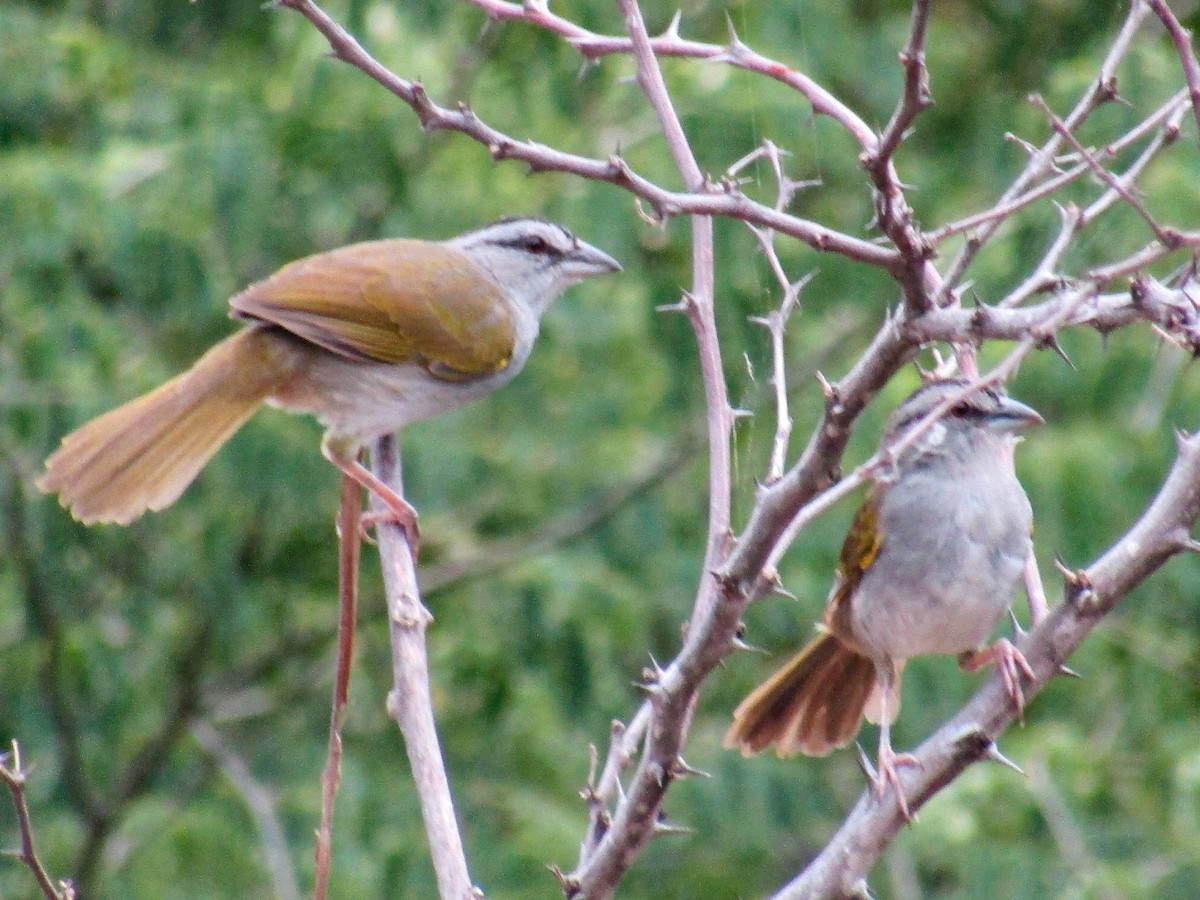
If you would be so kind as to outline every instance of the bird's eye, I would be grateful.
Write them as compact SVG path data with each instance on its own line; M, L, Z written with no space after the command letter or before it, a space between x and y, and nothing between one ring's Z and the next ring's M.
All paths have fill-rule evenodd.
M543 254L549 251L549 245L545 239L541 235L533 234L525 236L522 240L522 246L527 252L535 254Z

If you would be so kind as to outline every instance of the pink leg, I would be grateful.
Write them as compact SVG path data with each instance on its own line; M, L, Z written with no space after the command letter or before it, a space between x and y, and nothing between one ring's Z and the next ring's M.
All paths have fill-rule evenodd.
M1048 604L1034 554L1031 552L1025 566L1022 577L1030 608L1031 618L1031 628L1035 628L1048 616Z
M959 656L959 666L966 671L975 671L990 663L994 663L1002 678L1005 690L1012 701L1022 722L1025 705L1025 701L1021 685L1022 676L1032 681L1037 677L1022 653L1009 640L1001 638L990 647L983 650L965 653Z
M920 768L921 764L912 754L904 753L896 754L891 746L890 733L890 718L888 706L893 683L896 677L894 665L889 661L886 668L879 665L877 675L880 682L880 736L875 783L876 795L881 799L885 796L889 786L894 788L901 813L906 821L912 820L905 795L899 777L899 767L906 766Z
M387 506L387 510L366 512L362 517L362 527L382 523L396 524L404 531L415 558L419 544L419 529L417 512L407 501L362 465L355 456L347 456L342 449L327 438L322 443L322 450L325 456L347 476L361 485L377 497Z

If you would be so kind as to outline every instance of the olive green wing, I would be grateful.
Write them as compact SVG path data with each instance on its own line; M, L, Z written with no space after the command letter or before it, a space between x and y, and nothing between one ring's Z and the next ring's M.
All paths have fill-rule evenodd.
M513 307L494 282L458 250L442 244L411 240L387 240L352 245L293 262L230 299L236 317L271 323L329 351L351 359L423 366L435 377L463 382L504 370L514 353L517 329Z
M861 582L864 575L879 554L884 538L879 521L879 512L883 487L877 484L870 492L858 510L842 546L835 583L825 608L824 623L828 629L852 647L856 646L853 640L849 620L851 611L849 600Z

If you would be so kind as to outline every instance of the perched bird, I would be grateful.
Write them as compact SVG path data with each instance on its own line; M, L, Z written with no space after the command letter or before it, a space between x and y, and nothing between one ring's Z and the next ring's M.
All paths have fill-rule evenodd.
M215 453L262 403L315 415L326 428L321 450L337 467L378 495L398 522L415 535L417 521L412 507L370 473L357 459L364 444L401 427L476 400L511 380L525 364L537 335L541 315L570 286L588 277L621 270L617 261L553 223L531 217L497 221L444 242L398 239L355 244L297 260L231 298L232 315L246 326L212 348L187 371L149 393L95 419L65 437L36 484L43 492L54 492L80 522L128 524L148 510L158 510L174 502Z
M852 741L864 717L881 726L876 781L879 796L894 784L905 817L909 814L897 777L897 766L916 762L911 755L892 752L889 727L900 709L900 677L906 660L927 654L958 654L963 668L975 668L994 661L1001 668L1017 703L1022 703L1014 672L1029 670L1019 652L1005 639L983 649L1010 604L1031 550L1032 507L1012 468L1012 452L1019 431L1043 421L1036 411L990 388L963 396L906 446L903 435L945 402L964 393L965 381L943 380L925 384L902 403L889 418L881 446L900 448L889 477L878 481L859 510L842 547L839 564L818 636L738 706L724 743L748 756L773 746L780 757L800 753L819 757Z

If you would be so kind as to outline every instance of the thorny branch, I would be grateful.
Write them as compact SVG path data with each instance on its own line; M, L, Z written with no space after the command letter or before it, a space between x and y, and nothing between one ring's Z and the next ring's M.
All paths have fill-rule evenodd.
M25 788L30 771L22 764L20 746L14 739L10 752L0 755L0 780L8 790L17 820L21 839L21 847L15 854L31 871L43 895L49 900L74 900L76 893L74 888L69 882L61 881L55 884L39 857L36 850L32 823L25 795Z
M388 71L310 0L279 0L306 17L328 39L333 56L360 69L410 106L424 129L457 131L486 147L494 159L523 161L533 172L558 171L614 185L648 206L659 219L693 216L693 281L676 308L687 315L697 334L709 412L711 465L709 537L705 568L682 647L673 661L647 670L648 699L626 725L614 723L604 764L596 754L585 792L590 822L575 872L559 875L568 896L609 897L648 839L661 830L659 816L671 781L695 772L680 756L700 686L721 660L740 645L741 614L750 602L780 589L775 566L810 521L855 487L873 477L882 459L873 458L839 479L842 457L858 416L890 379L928 342L948 342L964 351L964 367L974 367L972 348L987 340L1015 340L1017 347L977 384L1006 378L1033 349L1055 346L1063 328L1088 327L1103 332L1145 322L1195 353L1200 346L1200 317L1195 270L1187 268L1163 280L1147 270L1173 253L1200 249L1200 232L1158 223L1135 186L1150 164L1173 144L1189 104L1200 124L1200 72L1187 34L1162 0L1134 0L1091 85L1064 117L1046 108L1052 131L1039 147L1013 137L1030 152L1024 167L990 208L925 232L915 221L894 161L898 147L932 101L925 45L932 3L914 0L908 38L901 53L902 87L894 114L878 135L851 106L812 78L747 46L732 30L724 46L682 39L678 15L658 38L648 36L635 0L619 0L628 35L598 35L551 12L543 1L468 0L492 19L517 21L559 34L592 63L612 54L631 54L685 186L683 191L667 190L634 171L620 156L595 160L508 136L487 124L463 104L452 110L432 102L422 85ZM714 182L698 168L656 60L665 56L722 63L776 80L798 92L817 114L830 116L858 144L883 241L873 242L786 212L798 183L784 174L779 149L769 141ZM735 541L730 536L729 409L713 320L711 216L728 216L752 225L784 298L770 318L778 422L775 451L748 521ZM897 281L904 303L884 318L870 345L836 384L822 380L826 409L794 464L785 466L790 425L779 363L783 329L803 280L788 277L773 249L776 236L789 236L817 250L883 269ZM1174 553L1195 548L1188 534L1200 511L1200 436L1180 437L1178 459L1156 500L1121 542L1086 571L1072 575L1063 602L1020 646L1038 676L1025 695L1035 694L1105 612ZM1153 9L1175 43L1188 87L1103 147L1089 150L1077 136L1095 109L1119 98L1116 73ZM1000 299L963 308L964 280L977 258L1006 222L1089 175L1100 178L1102 192L1083 208L1063 203L1059 231L1031 272ZM992 677L965 708L917 750L925 766L903 780L913 810L977 759L999 758L993 741L1014 718L997 677ZM861 895L868 871L900 827L896 799L864 795L826 851L779 896L790 897ZM1145 219L1156 239L1135 252L1071 273L1062 268L1079 233L1114 206L1130 207ZM770 160L780 190L774 207L752 200L740 191L736 174L751 157ZM936 249L956 235L963 245L941 268L933 264ZM1105 168L1125 150L1141 146L1140 154L1118 175ZM1127 292L1114 282L1130 277Z

